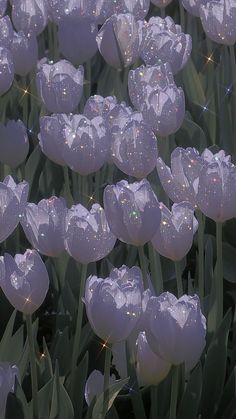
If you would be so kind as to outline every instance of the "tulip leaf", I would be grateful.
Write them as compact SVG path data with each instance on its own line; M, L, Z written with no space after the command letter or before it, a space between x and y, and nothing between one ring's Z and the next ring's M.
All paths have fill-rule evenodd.
M201 411L202 419L210 419L215 418L215 416L222 393L224 385L226 371L227 351L228 336L231 319L231 311L228 311L214 335L208 349L203 372L203 385L202 392ZM217 375L215 371L217 365Z
M121 390L129 381L129 376L128 378L121 380L120 380L109 386L109 396L108 411L111 407L116 397ZM102 419L103 401L104 397L104 393L101 393L97 399L93 409L92 415L92 419Z
M69 336L68 327L66 327L62 332L58 331L57 335L57 339L54 347L52 352L53 354L52 358L54 362L58 361L60 370L60 375L66 375L68 371L69 367L68 359L70 359L71 352L71 348L69 342Z
M220 401L219 408L217 412L217 416L220 417L222 416L225 410L229 406L231 402L236 396L236 366L235 366L224 388L222 396Z
M12 313L7 325L0 343L0 360L4 360L4 361L8 360L8 352L10 348L13 330L16 314L16 310L14 310L13 313Z
M27 418L24 414L24 413L21 402L20 401L14 394L10 393L8 395L6 409L5 415L4 419L10 419L14 418L21 419L27 419Z
M236 249L232 246L227 243L223 243L223 249L222 247L223 257L223 269L224 277L227 281L232 283L236 283Z
M30 186L29 201L37 201L38 197L39 185L39 181L40 175L43 169L46 159L39 146L38 144L30 155L26 163L25 168L25 180L28 181Z
M200 362L195 368L191 374L179 408L178 413L178 419L195 419L198 417L198 413L199 405L201 397L202 381L202 370Z
M194 147L201 152L202 151L207 147L207 141L206 136L204 132L200 126L195 122L193 121L190 113L186 112L185 118L180 128L175 134L175 138L177 145L177 146L184 147Z
M15 392L16 396L20 402L22 406L22 408L24 415L24 419L28 419L30 417L29 414L30 408L27 402L25 395L21 386L18 382L17 378L16 380L16 388Z
M206 101L206 99L200 78L194 64L192 59L190 57L188 61L188 62L182 71L183 75L183 82L185 90L185 92L187 95L190 101L198 105L205 105Z
M88 358L89 360L88 352L86 352L85 356L79 364L76 369L75 378L75 394L73 394L73 400L72 398L75 414L76 419L82 419L83 404L85 388L86 381L88 369Z
M55 371L53 381L53 390L51 406L50 414L49 419L74 419L74 412L72 404L67 392L59 377L59 371L58 364L56 361Z
M39 413L39 417L42 418L47 419L49 418L50 410L50 405L52 397L53 385L53 378L51 378L38 392L38 397Z

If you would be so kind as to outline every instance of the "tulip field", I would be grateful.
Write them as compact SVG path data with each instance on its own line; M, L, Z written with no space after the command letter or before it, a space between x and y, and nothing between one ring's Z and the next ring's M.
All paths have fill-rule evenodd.
M0 0L0 359L0 419L236 419L236 52L236 0Z

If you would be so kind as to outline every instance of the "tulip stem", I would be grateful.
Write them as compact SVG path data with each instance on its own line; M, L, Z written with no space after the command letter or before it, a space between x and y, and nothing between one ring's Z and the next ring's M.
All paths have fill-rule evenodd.
M176 419L177 402L178 394L178 366L174 366L176 367L173 367L172 375L171 394L171 395L170 414L169 419Z
M82 326L83 314L83 303L82 299L84 295L84 293L87 271L87 266L88 265L84 264L82 266L80 282L80 287L79 296L78 307L76 323L76 329L74 339L72 355L71 368L71 383L70 385L71 395L73 395L76 373L77 362L80 348L80 342Z
M65 188L66 198L68 202L69 207L73 204L73 200L70 189L70 180L69 178L68 167L66 166L63 167L64 176Z
M199 211L197 214L198 224L198 232L197 236L198 244L198 281L199 295L201 303L203 306L204 290L204 218L203 214Z
M157 294L158 295L163 292L163 279L161 263L160 257L159 253L155 250L151 242L149 242L148 245L149 256L151 268L152 279L155 290Z
M183 291L182 276L180 261L175 261L175 271L176 275L177 287L178 298L179 298L183 295Z
M37 374L36 363L35 350L33 333L32 324L32 316L29 314L27 314L26 317L27 337L28 335L29 351L30 362L31 376L32 396L33 412L33 419L37 419L39 418L38 411L38 393Z
M216 223L216 234L217 256L216 277L216 288L217 310L217 325L219 326L220 323L223 317L223 267L222 246L222 223Z
M145 257L144 251L144 247L143 246L139 246L138 249L140 264L142 272L144 287L144 289L146 289L150 286L148 284L147 271L147 267Z
M110 347L107 343L106 345L105 357L104 374L104 388L103 386L104 395L103 406L102 419L104 419L108 410L109 404L109 387L110 377L111 357L112 353L111 346Z
M151 386L151 419L157 419L158 417L158 387L156 386Z

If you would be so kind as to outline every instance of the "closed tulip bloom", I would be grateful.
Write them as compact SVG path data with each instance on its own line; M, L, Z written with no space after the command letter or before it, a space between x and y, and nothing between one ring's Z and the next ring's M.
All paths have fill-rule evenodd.
M193 15L199 17L200 15L200 6L206 4L207 0L181 0L182 2L183 7L187 10L187 12Z
M98 25L102 25L114 12L114 3L109 0L98 0L94 1L92 0L93 4L91 7L90 17L91 16L92 16L96 18L96 21Z
M198 227L198 223L194 215L194 209L190 202L182 202L177 204L173 204L171 211L162 203L160 203L161 215L161 222L152 240L152 243L155 249L162 255L174 261L179 261L186 256L192 245L194 235Z
M15 308L25 314L32 314L40 307L44 300L48 291L49 285L49 279L46 267L36 250L28 250L23 254L16 254L14 258L10 255L6 253L1 259L1 274L0 285L6 297L12 305Z
M201 169L204 163L204 160L197 150L193 148L184 149L178 146L171 154L171 169L166 165L161 158L157 158L157 170L162 186L169 197L173 202L190 201L196 208L197 204L196 199L198 177Z
M63 19L58 26L58 36L59 48L64 57L75 65L84 63L93 57L96 53L98 49L96 39L97 34L98 30L97 24L93 18L88 17L84 17L78 18L69 17Z
M138 246L144 245L147 242L152 239L160 223L160 212L159 203L153 191L149 182L145 179L141 180L142 181L129 184L127 181L123 180L114 185L108 185L104 191L104 207L109 225L112 231L121 241Z
M137 362L136 368L137 370L137 376L140 386L144 386L157 385L166 378L171 368L171 364L155 354L151 349L147 341L145 332L140 332L136 343L137 347L137 356L136 354Z
M75 110L79 103L83 92L84 70L82 66L77 69L70 63L64 59L54 64L43 64L36 76L37 89L42 101L50 112L61 113L69 113Z
M50 16L53 21L58 24L60 21L69 16L75 16L79 17L88 16L92 13L92 6L93 0L48 0L48 4L49 8Z
M15 382L16 378L20 381L20 376L18 368L16 365L6 362L0 362L0 395L1 393L0 402L0 417L1 419L5 419L5 413L8 395L10 393L14 393L15 391Z
M97 38L97 42L100 53L108 64L118 69L132 65L139 57L140 41L140 27L133 15L127 13L125 14L113 15L106 21L98 33Z
M0 161L4 164L8 164L11 168L15 168L25 160L29 150L29 142L27 132L25 126L21 120L13 121L15 120L9 120L6 125L0 123Z
M110 229L103 209L100 205L96 204L93 205L90 211L81 205L79 204L71 207L67 212L65 219L65 229L64 233L65 247L67 251L73 258L81 263L86 264L100 260L109 254L115 245L116 238Z
M0 16L3 16L5 14L7 6L7 0L0 0Z
M33 203L28 203L25 208L25 210L21 219L21 224L24 230L26 236L31 245L41 253L48 256L55 257L59 256L64 250L64 223L66 212L66 203L64 199L53 196L50 198L41 200L37 205Z
M85 105L83 113L88 119L91 119L97 116L101 116L105 119L110 111L117 105L117 100L115 96L111 96L105 97L105 98L99 95L95 95L89 97Z
M5 16L1 18L0 19L0 47L8 48L8 50L11 46L11 45L13 38L13 29L11 21L9 17L10 16Z
M14 69L13 58L11 52L7 49L8 48L0 47L0 96L7 92L11 86L13 82L14 78Z
M47 24L48 20L48 6L46 0L12 0L12 21L17 31L22 30L25 34L32 33L38 35L44 30Z
M38 45L36 37L34 34L25 35L23 31L18 32L14 32L13 41L10 48L12 53L14 66L15 70L15 73L21 76L25 76L31 71L35 68L38 60Z
M84 300L88 319L93 330L97 335L107 343L113 344L120 341L127 339L134 328L138 320L141 313L141 304L142 282L139 268L135 267L129 268L123 265L120 269L114 268L111 272L109 277L104 279L92 275L86 280L85 296Z
M192 46L192 40L190 35L182 33L180 25L175 25L174 21L168 16L163 19L159 17L151 17L147 23L143 25L143 32L141 50L141 56L146 65L156 65L160 59L162 63L169 63L173 74L175 74L183 68L191 54Z
M85 389L85 399L87 404L90 405L95 397L99 397L103 392L104 388L104 375L98 370L93 370L93 371L89 376L86 382ZM109 382L111 386L115 381L115 376L113 375L109 377Z
M150 0L121 0L119 1L114 3L113 7L114 11L113 13L121 14L122 12L123 14L128 13L133 14L136 20L140 19L140 20L144 19L148 12L150 5Z
M209 38L215 42L226 45L233 45L236 41L236 4L235 0L221 0L217 1L208 1L200 5L200 16L203 28Z
M197 194L196 198L197 204L203 213L210 218L217 222L223 222L232 218L236 217L236 166L231 161L230 156L226 156L223 150L213 155L208 149L203 153L204 159L204 164L200 171L196 186L197 188Z
M68 117L68 123L63 132L64 141L63 146L63 157L67 165L73 170L83 175L87 175L100 169L107 160L109 155L109 141L105 124L102 117L96 117L90 120L82 115L73 115Z
M58 115L53 115L49 116L41 117L39 121L40 125L40 132L38 136L39 142L40 147L42 151L49 159L58 164L64 166L66 161L64 161L62 148L64 139L62 130L67 121L67 116L63 114Z
M184 295L179 299L169 292L165 292L158 297L151 297L147 304L146 317L146 333L147 341L150 346L151 350L163 359L175 365L179 365L184 362L187 371L191 370L197 363L205 346L206 326L206 320L201 311L199 297L196 295L192 296Z
M133 176L139 179L146 177L155 167L158 154L157 143L156 137L154 133L144 121L141 114L138 113L134 113L126 118L122 118L120 127L122 129L111 131L111 159L118 168L129 176ZM138 119L136 114L140 117Z
M171 3L172 0L151 0L151 3L160 8L164 8L170 3Z
M11 176L7 176L2 183L0 181L0 200L1 204L0 223L0 242L3 242L14 230L17 226L19 222L25 207L27 201L29 189L29 184L25 181L16 184Z

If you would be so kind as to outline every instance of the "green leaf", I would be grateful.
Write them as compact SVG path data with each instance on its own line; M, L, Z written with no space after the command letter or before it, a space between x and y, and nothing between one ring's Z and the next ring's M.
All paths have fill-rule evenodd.
M74 412L72 404L68 394L64 386L61 381L59 376L59 372L58 363L56 362L55 372L53 382L53 391L51 407L49 419L74 419Z
M191 374L185 391L178 411L178 419L193 419L197 418L198 414L199 405L201 397L202 381L202 370L200 362L195 368Z
M82 419L83 404L85 388L86 381L88 369L88 358L89 360L88 352L86 352L85 356L79 364L76 369L75 384L75 391L73 395L73 403L75 415L76 419Z
M175 138L177 145L177 146L186 147L194 147L198 149L199 151L203 151L207 146L207 141L206 136L204 132L200 126L195 122L193 121L190 113L186 112L185 118L181 127L175 134Z
M109 386L109 396L108 411L111 407L116 397L121 390L129 381L129 376L128 378L121 380L120 380ZM92 414L92 419L102 419L103 401L104 397L104 393L103 393L98 396L98 397L94 406Z
M214 335L208 349L203 372L203 383L202 394L201 409L202 419L214 419L222 393L224 385L226 371L227 353L228 334L231 321L231 311L228 311L218 329ZM217 373L215 372L217 367Z
M51 400L52 400L53 382L53 378L51 378L38 392L38 397L39 413L39 417L45 419L49 419Z
M236 249L232 246L227 243L223 243L222 251L223 253L223 271L224 277L227 281L232 283L236 283Z
M222 396L220 401L219 408L217 412L217 417L221 417L222 416L224 412L230 404L232 400L236 397L236 366L235 366L224 388Z
M30 187L29 202L37 200L39 187L39 178L44 166L46 159L39 146L38 144L30 155L25 166L25 180L29 182Z
M190 101L198 105L205 105L206 101L206 99L200 79L197 71L193 62L191 58L188 61L187 65L184 67L182 71L183 75L183 82L185 90L185 92L187 95Z
M14 310L9 320L7 325L0 343L0 359L3 360L7 361L8 359L8 354L11 347L11 342L13 330L16 314L16 310Z

